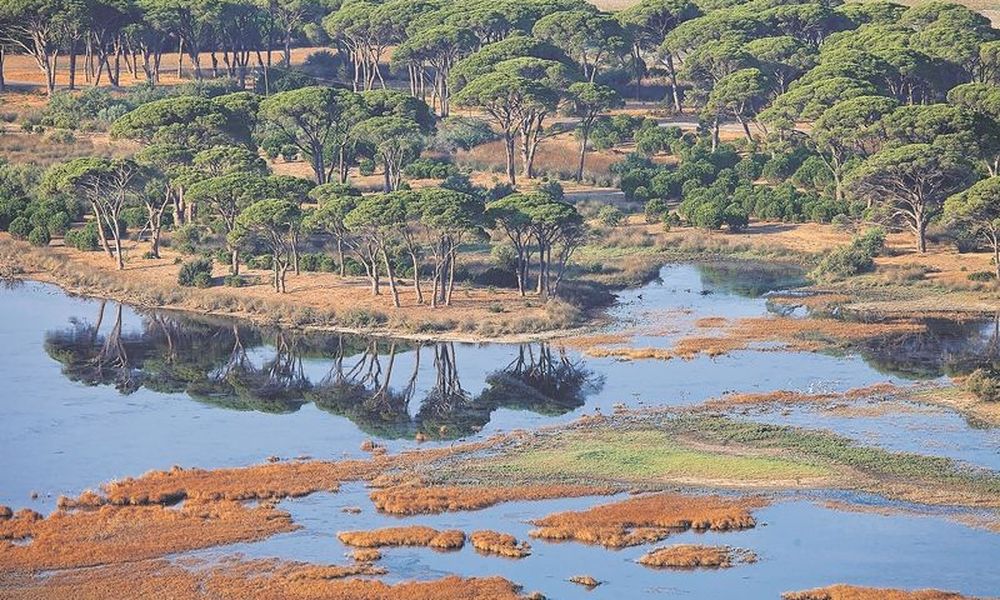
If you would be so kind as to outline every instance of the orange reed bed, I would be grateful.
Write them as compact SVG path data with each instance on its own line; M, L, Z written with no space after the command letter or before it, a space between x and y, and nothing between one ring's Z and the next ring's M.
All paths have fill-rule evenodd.
M370 496L376 508L381 512L397 515L431 514L454 511L463 511L483 509L502 502L539 500L557 498L609 495L618 491L608 487L575 485L526 485L506 487L467 486L428 486L424 487L398 486L372 491Z
M786 593L782 595L782 600L972 600L972 598L960 594L935 590L923 590L909 591L894 589L861 587L839 584L828 587L799 592Z
M372 548L402 546L413 546L428 547L441 550L448 550L459 549L464 545L465 537L463 532L455 530L440 531L427 526L404 526L385 528L367 531L350 531L338 533L338 539L346 545L358 548Z
M660 568L691 569L700 567L707 568L728 568L738 563L749 563L756 562L757 558L755 554L747 550L737 549L726 546L711 546L688 544L682 544L655 549L640 557L637 562L645 566Z
M750 511L766 504L761 498L726 498L718 496L691 496L668 493L662 493L633 498L610 504L600 505L584 511L573 511L553 514L532 523L538 527L530 532L531 537L550 540L570 540L618 548L663 540L672 533L689 529L722 531L752 528L756 523Z
M526 542L518 543L517 539L512 535L489 530L474 531L470 536L470 541L476 550L484 554L493 554L513 558L522 558L531 554L531 546Z
M137 478L127 478L103 485L103 497L92 492L86 493L76 500L63 500L62 505L66 507L98 505L104 503L119 505L171 504L184 499L205 501L214 500L236 500L273 499L302 496L318 491L337 491L341 482L371 478L377 473L379 462L346 460L337 462L303 461L269 463L245 467L207 470L175 467L167 471L151 471Z
M269 505L248 507L236 502L224 501L207 504L195 504L173 509L157 506L125 507L105 506L96 510L72 512L58 511L45 518L31 511L21 511L14 518L0 521L0 562L6 569L32 571L48 569L61 569L123 563L159 557L178 552L234 543L260 540L274 534L298 529L288 514Z
M701 408L716 409L722 409L739 406L778 404L802 404L823 403L846 400L857 400L890 396L900 393L901 389L890 383L878 383L872 385L850 389L844 392L812 393L784 390L756 393L737 393L727 394L715 399L711 399L702 404Z
M393 585L370 579L345 578L383 573L381 569L364 565L343 567L264 561L229 561L219 565L188 569L180 565L163 561L146 561L129 565L57 573L46 577L0 573L0 596L14 600L106 600L110 598L169 598L173 600L326 600L391 600L402 598L409 600L515 600L521 597L517 586L500 577L474 578L447 577L428 582L405 582Z
M656 359L669 360L674 358L691 359L701 355L713 357L751 348L754 344L773 343L790 350L815 351L825 347L849 345L888 335L923 331L925 326L912 320L899 320L870 323L855 322L829 318L752 317L735 320L727 320L720 317L706 317L696 321L696 326L702 329L713 330L712 335L692 335L678 340L672 348L639 347L608 347L599 343L585 348L585 354L595 357L609 357L630 360Z
M379 550L372 548L360 548L355 550L351 553L351 557L357 562L366 563L377 561L381 559L382 555Z

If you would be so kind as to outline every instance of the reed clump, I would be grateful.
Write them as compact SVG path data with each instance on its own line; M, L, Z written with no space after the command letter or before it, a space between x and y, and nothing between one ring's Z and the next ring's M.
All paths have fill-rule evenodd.
M402 526L385 528L367 531L353 531L341 532L337 534L338 539L346 545L358 548L372 548L405 546L428 547L441 550L450 550L459 549L464 545L465 537L463 532L456 530L449 530L441 531L425 526Z
M36 513L21 512L10 519L0 522L0 540L27 540L27 543L0 545L0 563L13 570L64 569L123 563L159 557L178 552L240 542L256 541L277 533L293 531L298 528L288 514L266 503L252 508L236 502L225 501L206 504L191 504L179 509L151 506L128 507L104 506L95 510L70 512L58 511L45 518L40 518Z
M526 542L519 543L513 535L489 530L480 530L472 533L469 538L474 548L478 551L485 554L493 554L513 558L522 558L531 554L531 546Z
M13 573L5 581L17 585L20 597L36 600L61 600L67 598L82 600L103 600L109 598L172 598L226 600L244 600L248 598L269 598L287 600L388 600L403 598L409 600L517 600L521 598L517 585L499 577L465 578L450 576L431 581L405 582L392 585L365 576L381 574L385 570L369 565L325 566L269 560L232 559L216 564L192 564L190 568L166 560L142 561L131 564L45 574Z
M207 470L176 467L166 471L151 471L137 478L127 478L104 485L105 503L118 505L172 504L184 499L204 501L227 500L241 501L298 497L319 491L337 491L341 482L368 479L376 474L378 467L375 461L348 460L335 462L319 461L300 461L262 464L245 467Z
M881 588L871 588L838 584L832 586L799 592L786 593L782 595L782 600L971 600L971 598L960 594L929 589L910 591Z
M515 501L526 501L611 494L614 490L604 486L568 485L553 484L549 485L526 485L506 487L496 486L396 486L373 491L369 496L378 510L385 513L399 515L432 514L447 512L475 510L486 508L502 502Z
M602 583L593 577L588 575L579 575L568 578L570 582L589 588L594 588L600 585Z
M691 496L669 493L661 493L638 497L610 504L600 505L584 511L572 511L553 514L532 523L538 528L529 532L532 537L551 540L570 540L618 548L659 541L674 533L690 529L722 531L752 528L757 524L750 511L763 505L764 501L758 498L727 498L719 496Z
M679 569L708 568L728 568L737 563L745 563L756 562L757 558L755 554L747 550L735 549L728 546L711 546L691 544L681 544L655 549L640 557L637 562L643 565L656 568L674 568Z
M361 548L354 550L351 554L351 556L355 561L364 563L377 561L381 559L382 555L379 550L372 548Z

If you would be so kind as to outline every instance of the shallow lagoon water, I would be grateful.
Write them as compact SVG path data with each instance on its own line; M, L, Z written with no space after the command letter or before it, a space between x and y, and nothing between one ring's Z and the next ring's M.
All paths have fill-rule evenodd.
M107 480L174 465L209 467L255 464L270 456L332 458L361 455L360 442L377 437L393 450L415 446L416 431L429 435L431 445L567 421L598 410L609 414L616 406L692 405L728 391L841 390L883 381L933 379L996 346L991 324L974 324L900 344L918 349L911 354L874 347L860 354L838 355L776 351L746 351L685 361L624 361L590 358L555 344L419 344L343 336L306 336L254 329L222 320L191 319L171 314L139 312L113 303L69 297L52 286L28 283L0 291L0 352L4 383L0 446L6 462L0 473L0 504L50 510L59 494L73 495ZM648 547L614 551L577 544L554 544L533 540L534 554L524 561L478 556L470 546L454 555L419 549L387 549L388 579L430 578L446 573L502 576L557 598L585 594L565 578L584 573L609 581L586 597L613 598L649 595L708 598L738 589L748 597L776 597L779 592L844 581L868 585L957 589L974 594L996 593L1000 586L994 567L997 536L936 516L886 516L831 511L808 499L794 498L759 511L763 527L734 534L677 534L668 543L721 543L755 550L763 561L725 571L654 571L633 563ZM702 316L745 317L768 313L767 291L798 285L796 274L778 271L768 274L690 265L665 266L658 281L623 294L613 313L621 327L659 325L636 336L634 344L666 346ZM842 416L809 407L754 410L745 418L823 428L892 449L946 456L995 469L1000 467L1000 432L973 428L956 413L933 408L882 417ZM346 486L342 492L282 502L306 529L256 543L213 550L326 562L344 562L336 531L398 523L399 519L374 513L361 486ZM556 511L590 506L606 499L583 498L502 505L483 511L412 518L408 522L469 530L491 527L526 538L530 526L523 522ZM364 506L362 516L340 513L348 505Z

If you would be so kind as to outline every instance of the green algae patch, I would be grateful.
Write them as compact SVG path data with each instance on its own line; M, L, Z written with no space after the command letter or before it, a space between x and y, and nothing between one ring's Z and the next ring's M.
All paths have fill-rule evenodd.
M725 482L740 484L764 485L827 477L833 473L825 466L788 458L734 454L689 448L679 443L666 432L653 430L620 432L609 430L568 431L546 440L544 444L498 458L488 469L531 478L557 476L590 476L604 480L640 480Z

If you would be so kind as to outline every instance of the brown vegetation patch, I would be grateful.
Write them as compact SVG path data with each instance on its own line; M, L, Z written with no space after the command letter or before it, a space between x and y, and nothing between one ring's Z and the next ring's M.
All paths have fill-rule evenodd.
M348 461L335 462L317 461L303 461L261 464L247 467L206 470L175 467L168 471L151 471L137 478L128 478L106 484L103 488L108 503L119 505L169 504L185 499L202 501L268 499L303 496L318 491L337 491L341 482L369 478L376 473L377 463L370 461Z
M722 531L752 528L756 523L750 511L763 505L763 499L729 498L717 496L691 496L669 493L661 493L633 498L610 504L600 505L584 511L572 511L554 514L533 522L538 528L529 533L533 537L550 540L572 540L617 548L658 541L665 538L672 533L689 529Z
M10 507L4 505L0 505L0 520L6 520L12 518L13 512Z
M247 507L239 503L225 501L208 504L195 504L173 509L157 506L125 507L105 506L96 510L72 512L58 511L45 518L38 518L37 513L21 511L14 518L0 522L0 563L13 570L59 569L121 563L164 556L171 553L239 542L256 541L277 533L291 531L297 528L288 514L269 505ZM29 542L19 544L11 543L18 540Z
M639 558L638 562L646 566L658 568L677 568L686 569L702 567L713 568L728 568L739 562L756 562L756 556L750 551L732 548L728 546L711 546L688 544L681 544L653 550Z
M446 512L476 510L486 508L502 502L515 501L525 501L613 494L615 490L607 487L576 485L529 485L505 487L465 486L430 486L424 487L398 486L372 491L370 496L377 509L382 512L398 515L429 514Z
M695 336L682 339L674 347L673 355L682 358L693 358L700 354L714 356L749 348L755 343L777 343L788 349L804 351L814 351L829 346L842 346L892 334L924 332L925 326L915 321L906 319L868 323L825 318L752 317L731 321L720 337L701 337Z
M835 307L851 303L855 299L851 296L846 294L830 293L815 293L817 294L799 295L773 295L767 298L769 303L790 307L800 307L805 308L811 312L828 312Z
M464 545L465 537L463 532L455 530L440 531L427 526L400 526L367 531L351 531L338 533L338 539L346 545L361 548L371 548L405 546L429 547L441 550L459 549Z
M476 550L485 554L494 554L514 558L522 558L528 556L531 552L531 546L526 542L518 543L517 539L512 535L489 530L474 531L470 536L470 541Z
M380 560L383 556L379 550L372 548L360 548L355 550L351 553L351 557L358 562L372 562Z
M406 582L390 585L377 580L352 578L358 576L382 574L384 570L368 565L324 566L269 560L244 561L230 560L217 565L196 565L191 569L164 561L145 561L128 565L57 573L45 577L20 574L0 574L0 589L16 591L8 597L20 600L52 600L70 598L77 600L106 600L110 598L153 598L223 600L245 600L249 598L271 600L393 600L400 598L411 600L515 600L520 598L517 586L500 577L474 578L447 577L427 582Z
M782 595L783 600L961 600L970 598L959 594L934 590L926 590L908 591L895 589L877 588L871 588L840 584L827 587L799 592L786 593Z
M598 586L602 583L590 575L581 575L577 576L569 577L569 581L588 588L593 588Z
M850 389L844 392L807 393L798 391L782 390L754 393L730 393L718 398L708 400L701 406L711 409L722 409L737 406L779 404L803 404L824 403L843 400L861 400L898 394L901 389L890 383L878 383L872 385Z
M706 317L698 319L695 323L696 326L700 328L718 328L728 324L728 319L715 316L717 317Z

